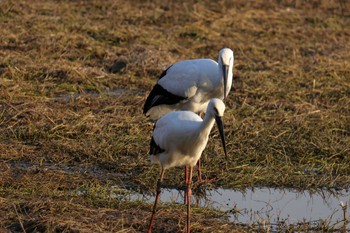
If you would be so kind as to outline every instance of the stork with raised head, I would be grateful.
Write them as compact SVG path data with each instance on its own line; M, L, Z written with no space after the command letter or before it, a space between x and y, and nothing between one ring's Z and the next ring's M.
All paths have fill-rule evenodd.
M201 114L205 112L210 99L214 98L218 98L224 101L231 89L232 83L232 72L234 61L234 54L232 50L228 48L224 48L219 51L218 62L211 59L194 59L181 61L174 64L167 68L161 75L157 83L153 88L146 100L143 109L144 114L152 120L156 120L168 113L172 111L182 110L186 110ZM199 181L203 181L202 178L200 161L198 161L198 167Z
M225 106L222 100L213 97L209 102L204 119L203 119L198 115L190 111L176 111L167 114L158 120L155 125L150 145L150 158L153 163L159 163L161 170L160 178L157 183L156 196L148 231L150 233L152 230L153 221L156 210L156 206L161 192L161 184L163 180L165 170L172 167L179 166L189 166L189 173L185 181L187 188L186 192L187 206L187 232L190 232L190 212L191 194L192 174L193 168L199 159L208 142L209 134L214 124L214 121L216 121L219 131L225 154L226 156L226 150L222 119L225 110Z

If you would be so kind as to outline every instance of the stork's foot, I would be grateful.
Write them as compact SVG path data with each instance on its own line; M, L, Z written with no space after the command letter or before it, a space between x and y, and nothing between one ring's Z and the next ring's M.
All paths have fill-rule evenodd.
M194 183L194 186L196 186L206 183L211 183L215 181L216 179L217 178L208 179L204 179L200 177L197 182Z

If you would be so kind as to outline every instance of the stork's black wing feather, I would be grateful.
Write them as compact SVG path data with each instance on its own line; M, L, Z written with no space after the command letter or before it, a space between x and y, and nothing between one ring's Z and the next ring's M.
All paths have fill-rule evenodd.
M164 152L165 150L159 147L154 140L153 136L150 143L150 155L154 155Z
M187 98L186 97L178 96L173 94L169 92L160 85L156 84L147 98L143 108L143 112L145 115L148 111L148 110L155 106L162 105L162 104L171 105L178 103L183 100Z
M153 88L146 100L146 101L143 108L143 112L145 115L148 111L148 110L155 106L164 104L168 105L172 105L177 103L187 98L184 97L175 95L171 93L164 88L160 85L156 84ZM160 79L164 77L167 73L171 66L170 66L165 70L163 71L159 78Z
M168 70L172 67L172 65L170 66L165 70L162 72L159 78L160 79L166 75Z

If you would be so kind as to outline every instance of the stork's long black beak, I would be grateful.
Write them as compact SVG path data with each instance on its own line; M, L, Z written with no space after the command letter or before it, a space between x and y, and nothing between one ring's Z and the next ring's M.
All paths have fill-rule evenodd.
M215 120L217 124L219 131L219 132L221 139L224 150L225 156L227 160L227 154L226 150L225 137L223 127L222 117L218 116L215 116Z
M224 65L222 66L223 70L223 77L224 81L223 79L224 89L224 102L226 101L227 91L226 86L227 88L227 81L229 69L229 66L228 65Z

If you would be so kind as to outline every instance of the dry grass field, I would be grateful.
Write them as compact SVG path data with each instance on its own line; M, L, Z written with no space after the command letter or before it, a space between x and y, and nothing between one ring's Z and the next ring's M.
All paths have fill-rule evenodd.
M203 172L208 178L217 178L210 186L245 190L252 186L286 187L311 190L350 188L350 3L342 0L293 0L221 1L199 0L180 1L58 0L19 1L0 0L0 232L145 232L149 220L151 204L125 200L123 193L126 189L150 194L154 190L159 171L157 165L151 165L148 159L149 142L152 126L142 114L143 103L158 77L167 66L179 60L206 57L217 60L219 48L228 47L235 51L235 58L233 87L229 96L224 120L229 160L225 160L216 128L203 155ZM192 232L225 232L254 231L254 226L235 226L227 220L227 213L197 207L193 207ZM159 211L155 232L177 232L185 229L186 208L178 205L162 204ZM180 185L182 181L182 169L168 170L165 182ZM320 231L335 231L326 225L320 227ZM110 198L113 191L117 198ZM288 231L296 230L291 225ZM312 231L304 226L303 231Z

